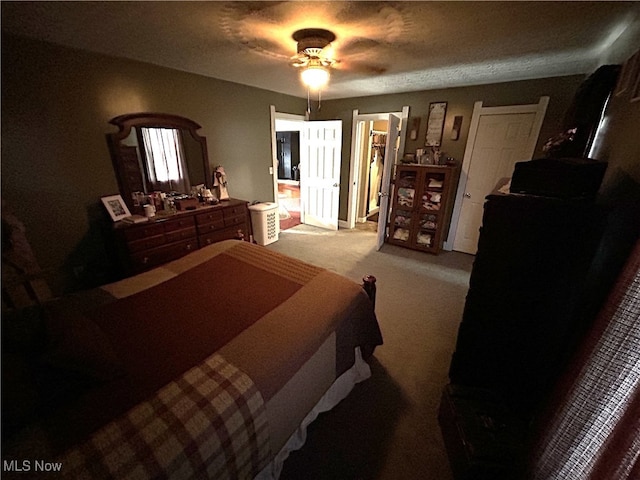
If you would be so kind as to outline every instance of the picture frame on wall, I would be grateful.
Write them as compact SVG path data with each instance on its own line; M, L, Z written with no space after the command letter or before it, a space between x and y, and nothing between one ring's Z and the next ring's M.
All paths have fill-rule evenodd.
M429 113L427 121L427 129L425 141L425 146L430 147L440 147L441 145L445 120L447 107L447 102L433 102L429 104Z
M121 195L113 195L109 196L103 197L101 199L111 218L115 222L119 221L123 219L131 216L130 212Z

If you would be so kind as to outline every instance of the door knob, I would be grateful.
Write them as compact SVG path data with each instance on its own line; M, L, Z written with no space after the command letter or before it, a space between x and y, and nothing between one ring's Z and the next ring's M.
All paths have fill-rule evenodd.
M467 198L471 198L471 194L470 193L466 193L463 195Z
M339 183L335 183L334 182L333 187L339 187Z
M379 192L378 195L380 197L388 197L389 195L389 193L383 192Z

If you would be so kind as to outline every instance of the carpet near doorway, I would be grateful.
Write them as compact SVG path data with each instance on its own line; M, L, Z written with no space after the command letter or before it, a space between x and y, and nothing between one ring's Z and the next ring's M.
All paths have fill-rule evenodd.
M280 217L280 232L294 227L301 224L300 211L289 211L285 218Z
M377 348L371 361L372 377L356 386L349 396L331 411L323 414L308 428L307 442L300 451L293 452L285 463L281 480L367 479L376 480L418 479L451 480L452 476L437 420L437 412L443 387L448 383L448 368L454 348L467 290L473 256L455 252L446 252L434 255L385 244L379 252L375 250L376 232L361 228L348 230L328 231L301 224L281 233L278 241L266 247L328 269L359 282L364 274L377 276L378 291L376 310L385 344Z
M297 225L301 224L300 203L300 186L278 183L278 202L279 206L280 232L291 228Z

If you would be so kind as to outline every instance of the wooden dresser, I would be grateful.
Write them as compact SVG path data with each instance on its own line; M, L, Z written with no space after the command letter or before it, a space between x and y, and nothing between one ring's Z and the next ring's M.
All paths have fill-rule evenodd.
M122 221L115 223L113 228L115 253L121 275L128 276L147 270L183 256L202 247L227 239L243 238L248 241L252 232L247 201L231 199L214 206L202 206L192 210L180 211L171 215L162 215L162 212L146 222L133 224Z

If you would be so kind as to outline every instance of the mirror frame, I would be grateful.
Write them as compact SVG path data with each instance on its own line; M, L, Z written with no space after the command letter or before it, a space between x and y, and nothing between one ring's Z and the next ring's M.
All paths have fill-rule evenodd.
M189 132L190 136L200 144L202 152L202 161L205 178L205 185L209 186L211 179L211 170L208 157L206 138L196 132L202 127L197 123L185 117L171 114L146 112L121 115L113 118L108 122L118 127L118 132L107 134L107 140L121 195L129 208L133 207L132 193L136 191L143 191L145 182L146 173L139 164L136 147L129 147L120 143L130 135L132 128L136 127L175 128Z

